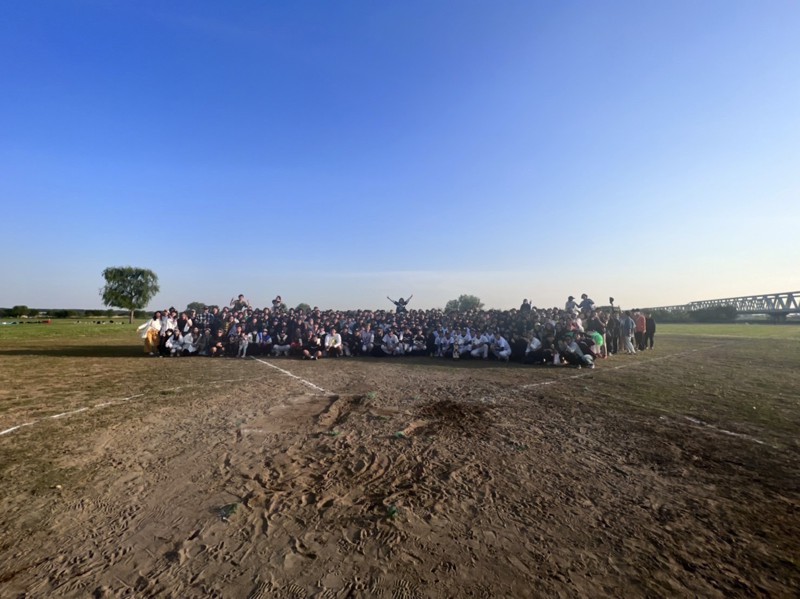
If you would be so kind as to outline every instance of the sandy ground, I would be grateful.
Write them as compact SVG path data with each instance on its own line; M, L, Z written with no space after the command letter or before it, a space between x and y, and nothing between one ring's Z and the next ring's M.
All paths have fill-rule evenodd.
M63 418L51 419L0 437L0 450L15 463L4 474L0 582L1 597L387 597L470 597L795 596L800 588L800 485L797 446L760 442L746 429L735 436L675 414L619 409L604 399L647 375L647 365L612 372L607 361L594 371L474 364L470 365L346 360L311 362L269 360L298 379L256 360L228 362L242 380L182 388L164 396L153 390L170 384L150 381L149 395ZM169 372L170 360L152 360L156 378ZM36 478L31 468L49 468L48 479Z

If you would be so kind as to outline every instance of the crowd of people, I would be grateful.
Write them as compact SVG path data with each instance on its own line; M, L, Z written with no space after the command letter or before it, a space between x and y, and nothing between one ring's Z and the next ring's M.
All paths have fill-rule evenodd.
M465 311L409 310L408 305L412 297L391 300L394 310L352 310L288 309L279 295L270 307L256 308L241 294L221 309L216 306L178 312L174 307L157 312L138 329L144 339L144 351L151 356L266 357L292 356L308 360L361 356L381 357L420 356L454 359L517 361L529 364L568 365L593 368L595 361L620 352L631 354L653 348L656 325L651 315L640 310L621 311L610 298L610 307L600 308L584 293L579 301L570 295L563 308L537 308L525 299L519 309L505 310L474 309Z

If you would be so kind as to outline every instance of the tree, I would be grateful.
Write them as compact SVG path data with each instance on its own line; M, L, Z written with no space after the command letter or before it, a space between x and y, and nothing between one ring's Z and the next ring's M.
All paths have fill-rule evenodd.
M305 303L299 303L295 309L297 311L301 311L304 313L308 313L311 311L311 307L309 304Z
M11 308L11 316L17 318L28 315L30 309L25 305L16 305Z
M135 310L145 308L155 294L159 291L158 278L156 274L148 269L129 267L107 267L102 274L107 283L100 291L103 303L108 306L113 306L129 310L129 322L132 324Z
M445 312L451 312L455 311L460 312L464 312L472 310L478 310L482 309L484 305L477 296L463 294L457 299L448 301L445 307Z
M188 313L194 310L199 313L204 311L202 310L206 307L206 303L195 301L188 304L186 310Z

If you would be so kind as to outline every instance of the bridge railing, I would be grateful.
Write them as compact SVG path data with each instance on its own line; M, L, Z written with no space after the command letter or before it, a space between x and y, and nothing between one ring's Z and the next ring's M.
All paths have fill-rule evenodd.
M781 314L800 313L800 291L767 294L708 300L695 301L682 305L654 307L649 309L655 310L676 311L683 312L725 306L734 306L739 313L746 314Z

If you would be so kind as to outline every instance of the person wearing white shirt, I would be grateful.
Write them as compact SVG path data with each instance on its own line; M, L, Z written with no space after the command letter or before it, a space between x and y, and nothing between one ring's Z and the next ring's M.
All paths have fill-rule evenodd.
M384 353L392 356L401 355L402 350L401 348L399 339L394 331L390 330L389 333L385 334L382 340L381 348Z
M199 331L197 328L193 328L192 330L183 335L181 343L181 351L185 354L194 355L197 351L197 343L199 340Z
M170 311L165 310L162 316L161 337L165 336L167 331L172 330L174 331L177 330L177 315L174 310Z
M575 300L574 296L569 296L567 301L565 305L565 311L569 313L577 313L579 310L579 304Z
M374 347L375 334L370 329L369 323L366 327L362 327L358 334L359 338L359 342L361 350L361 354L368 356L372 354Z
M489 338L485 331L479 336L473 337L471 347L472 348L470 353L473 358L488 359L489 349L490 343Z
M329 333L325 336L324 347L328 356L335 357L340 357L342 354L342 340L341 336L334 327L331 327Z
M137 329L144 341L144 350L148 355L153 356L157 355L158 350L160 333L162 325L161 313L156 310L152 319L137 328Z
M495 337L491 350L494 356L498 359L508 362L511 354L511 348L509 343L499 332Z
M545 354L541 340L534 334L533 334L525 352L524 363L529 364L540 364L544 362L545 358Z
M166 335L166 340L164 344L165 348L168 350L171 357L178 357L182 355L182 336L180 332L174 329L171 333Z
M456 331L454 338L454 346L453 353L455 358L457 353L459 358L465 354L469 354L471 349L471 343L472 337L468 328L467 327L466 332Z

